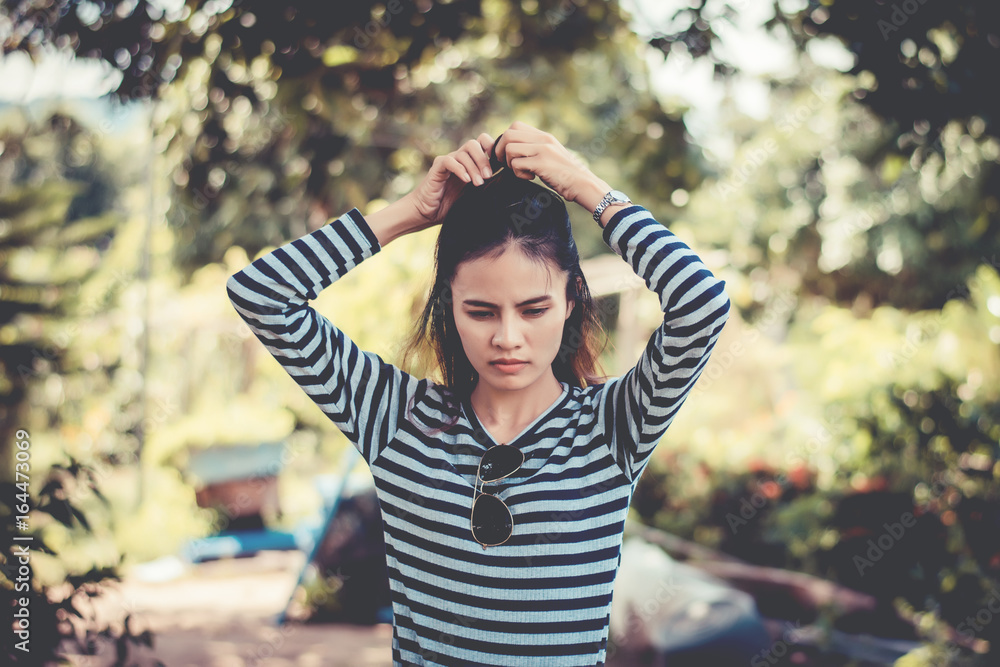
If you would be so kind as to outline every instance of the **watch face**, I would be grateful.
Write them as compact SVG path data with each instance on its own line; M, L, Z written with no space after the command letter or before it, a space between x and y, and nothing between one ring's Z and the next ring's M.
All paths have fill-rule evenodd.
M630 201L627 195L620 191L612 190L610 193L614 201L623 202L628 202Z

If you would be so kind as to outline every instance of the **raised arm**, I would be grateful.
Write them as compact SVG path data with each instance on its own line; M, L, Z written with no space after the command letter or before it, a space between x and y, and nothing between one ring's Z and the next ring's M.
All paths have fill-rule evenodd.
M731 302L724 290L724 282L713 275L691 248L653 218L645 208L633 205L617 211L604 229L603 236L607 244L624 259L658 296L664 316L663 322L652 334L637 364L622 376L606 383L601 391L598 418L618 463L633 482L641 474L650 454L669 426L703 370L728 317Z
M730 305L723 281L716 278L689 247L659 223L643 207L615 202L598 215L605 242L620 255L659 297L664 317L663 324L654 332L636 366L622 376L606 383L599 394L598 423L624 473L634 482L640 474L652 450L667 429L701 373L727 319ZM515 123L497 139L495 153L522 178L538 177L568 201L574 201L592 213L612 188L582 165L551 135L523 123Z
M418 188L393 204L365 218L356 208L313 232L288 243L263 256L229 278L226 289L233 306L265 348L371 463L393 438L410 399L421 389L419 381L370 352L364 351L328 319L309 305L310 299L397 237L438 224L461 190L467 183L482 184L482 165L489 166L487 153L494 141L486 134L451 153L437 158Z
M257 260L228 279L227 291L234 308L273 357L371 463L394 435L398 425L398 417L415 389L416 381L375 354L361 349L342 331L308 304L319 292L381 249L379 241L356 208L316 231L290 242Z

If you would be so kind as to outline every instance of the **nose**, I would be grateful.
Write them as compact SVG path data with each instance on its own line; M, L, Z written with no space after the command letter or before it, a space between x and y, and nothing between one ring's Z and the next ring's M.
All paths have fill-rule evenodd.
M498 318L498 323L493 338L493 344L504 349L510 349L518 347L523 341L521 329L516 317L504 317L502 316Z

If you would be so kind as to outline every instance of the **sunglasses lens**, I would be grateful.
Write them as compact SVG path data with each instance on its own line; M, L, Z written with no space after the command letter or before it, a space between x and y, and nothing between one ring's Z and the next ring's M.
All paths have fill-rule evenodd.
M472 513L472 533L474 538L482 544L491 545L501 544L511 536L513 528L513 521L511 513L504 503L493 496L487 494L479 496L474 503Z
M496 481L510 475L521 467L524 461L524 457L521 451L516 447L508 445L497 445L488 449L482 458L479 470L480 479L486 482Z

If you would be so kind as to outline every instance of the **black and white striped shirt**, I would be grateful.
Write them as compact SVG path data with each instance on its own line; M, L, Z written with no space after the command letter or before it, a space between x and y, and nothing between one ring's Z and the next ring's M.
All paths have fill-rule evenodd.
M267 349L365 457L373 474L382 511L394 617L393 652L394 665L603 666L606 655L611 601L629 502L639 475L705 366L731 307L723 285L688 246L638 205L618 210L603 230L603 238L659 296L664 322L652 335L636 365L622 376L582 389L563 382L563 394L508 444L521 448L526 460L518 473L489 487L507 504L514 518L514 531L507 543L484 550L471 536L470 517L477 467L484 450L497 443L481 425L467 396L456 398L462 407L456 424L440 431L455 414L446 412L445 387L428 379L418 379L361 348L307 302L381 248L369 225L356 209L258 259L228 280L227 289L234 307Z

